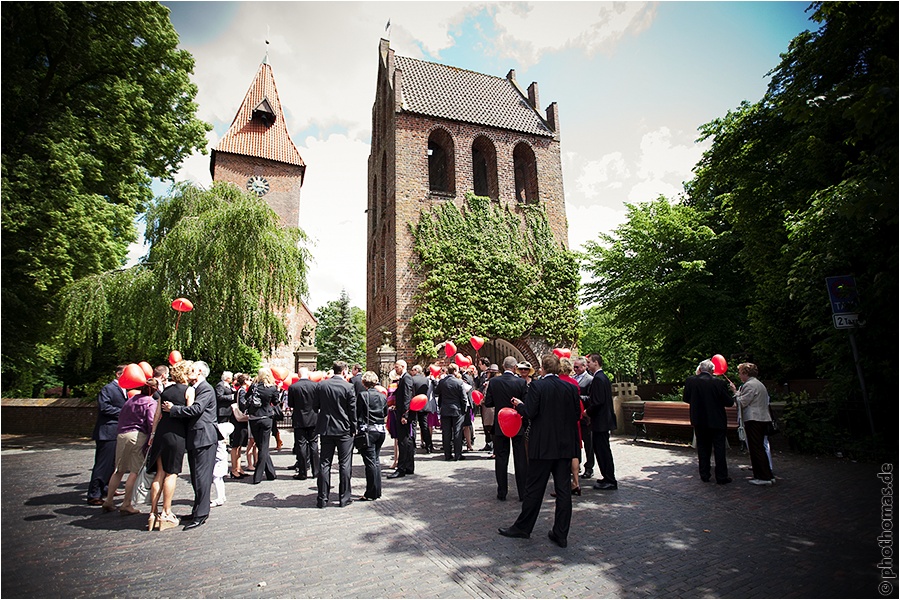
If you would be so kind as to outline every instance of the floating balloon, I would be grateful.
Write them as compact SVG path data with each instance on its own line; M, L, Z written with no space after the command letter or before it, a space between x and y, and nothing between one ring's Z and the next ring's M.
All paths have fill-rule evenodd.
M389 395L388 394L388 391L384 386L380 385L375 385L374 387L377 391L385 396Z
M290 371L286 367L278 366L271 366L270 369L277 383L286 379L290 375Z
M454 358L454 362L459 366L463 368L467 367L470 363L466 357L461 353L457 353Z
M418 411L422 410L425 406L427 402L427 396L424 394L420 394L413 397L410 402L409 409L411 411Z
M447 358L454 356L457 352L457 348L455 344L451 341L447 341L444 348L445 354Z
M145 361L138 363L141 368L147 379L153 378L153 369L150 364Z
M323 380L325 375L326 374L322 371L315 371L311 373L310 374L310 380L314 382L319 382Z
M127 391L127 396L128 398L132 398L140 393L140 389L131 389Z
M172 301L172 308L179 312L188 312L193 310L193 305L191 301L185 298L178 298Z
M481 391L475 389L472 393L473 402L477 406L481 405L482 401L483 401L484 395Z
M431 375L436 378L440 376L441 372L441 367L435 364L431 364L429 368Z
M183 360L182 356L180 352L176 350L172 350L169 354L168 361L170 365L174 365L179 362Z
M722 375L727 372L728 368L726 360L721 354L717 354L712 357L711 361L713 362L715 375Z
M470 337L470 342L473 348L477 351L484 345L485 341L484 337L475 336Z
M571 350L566 348L554 348L552 352L559 358L567 357L565 358L571 357Z
M119 385L124 389L130 389L139 388L145 385L147 378L142 368L138 364L131 363L125 367L125 369L122 374L118 379Z
M508 437L514 437L520 429L522 424L522 416L514 409L510 407L505 407L500 410L497 415L497 420L504 435Z

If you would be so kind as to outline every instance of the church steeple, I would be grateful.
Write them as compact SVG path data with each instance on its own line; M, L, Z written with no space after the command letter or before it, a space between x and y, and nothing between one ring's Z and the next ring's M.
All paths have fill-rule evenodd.
M290 136L286 126L271 65L264 61L260 66L228 131L222 138L212 153L211 170L214 174L217 153L225 152L238 155L265 159L298 166L305 170L305 164Z

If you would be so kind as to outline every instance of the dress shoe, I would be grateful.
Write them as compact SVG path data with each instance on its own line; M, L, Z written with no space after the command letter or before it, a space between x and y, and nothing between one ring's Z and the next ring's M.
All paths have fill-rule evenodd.
M216 500L211 500L210 505L210 507L220 507L224 505L225 501L224 499L214 499Z
M580 478L587 479L593 478L593 471L591 470L585 470L584 473L579 476Z
M316 507L316 508L321 509L325 509L327 504L322 502L317 502Z
M769 486L773 485L774 481L774 480L751 479L749 482L750 484L760 486Z
M507 497L506 495L502 495L498 494L497 497L498 500L502 501L506 501Z
M101 506L104 504L104 500L100 498L90 498L86 501L88 505L97 506Z
M298 480L306 480L308 479L307 475L305 475L295 474L294 476L293 474L293 479Z
M576 486L575 488L572 488L572 495L582 496L582 492L580 486Z
M230 473L230 478L233 479L242 479L248 476L246 473L235 474L234 472Z
M510 527L511 528L498 528L498 532L505 537L526 539L530 538L530 534Z
M710 476L701 476L701 480L704 482L709 482L711 478Z
M548 533L548 538L557 545L561 548L567 548L567 540L559 538L551 529Z
M717 479L715 483L723 485L730 483L734 480L733 479L729 477L727 477L723 479Z
M601 481L593 485L593 489L604 490L618 490L617 482L605 482Z
M359 501L371 501L375 500L374 498L370 498L366 496L361 496L356 499Z
M353 500L351 499L342 504L338 504L340 505L338 506L342 508L350 505L353 503Z
M389 475L387 475L387 479L392 479L402 477L403 477L407 474L402 470L398 469L393 473Z
M183 527L183 531L187 531L198 527L202 525L206 522L206 517L202 517L189 522Z

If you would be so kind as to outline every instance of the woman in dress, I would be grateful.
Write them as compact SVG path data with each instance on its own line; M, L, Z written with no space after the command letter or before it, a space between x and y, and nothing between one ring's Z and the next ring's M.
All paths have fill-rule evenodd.
M229 422L233 425L233 431L230 436L229 443L231 450L231 462L230 477L233 479L239 479L248 476L241 468L241 458L242 448L247 448L249 437L249 428L247 422L238 422L233 412ZM237 373L234 378L235 390L234 398L241 410L244 410L248 376L242 373Z
M252 483L259 484L265 475L266 479L270 481L277 478L269 449L270 438L272 434L274 410L273 405L279 401L280 395L271 370L267 368L261 368L247 393L248 414L250 415L250 430L258 452Z
M385 438L385 421L387 413L387 406L386 397L374 388L379 382L378 377L374 372L368 371L363 374L361 380L366 389L357 395L357 411L358 433L355 439L355 444L364 462L366 478L366 492L358 499L362 501L375 500L381 496L381 468L379 460L380 451Z
M173 405L190 406L194 399L194 388L188 385L188 375L192 365L192 361L180 361L170 368L169 379L173 383L164 389L157 407L153 430L150 437L150 455L148 459L148 472L155 472L156 475L151 485L150 500L151 513L148 522L148 530L163 530L176 527L180 522L171 509L177 478L182 470L188 421L184 419L171 418L168 412L162 412L160 408L162 401L170 401ZM162 497L162 512L157 512L160 496Z
M115 510L114 495L125 473L129 473L126 483L124 499L119 509L121 515L133 515L141 512L132 505L132 493L139 473L144 464L147 441L152 430L157 404L153 396L157 386L156 380L151 377L137 393L126 401L119 415L116 448L116 469L110 480L108 496L102 507L106 513Z
M574 371L574 364L570 357L561 357L559 361L560 366L559 379L572 384L579 389L579 385L572 375ZM572 494L580 496L581 492L579 479L580 463L580 455L572 459L572 472L573 476L572 483ZM584 408L583 403L580 403L580 413L578 425L578 434L579 444L583 446L581 431L581 419L584 414ZM555 493L551 492L551 496L555 497Z

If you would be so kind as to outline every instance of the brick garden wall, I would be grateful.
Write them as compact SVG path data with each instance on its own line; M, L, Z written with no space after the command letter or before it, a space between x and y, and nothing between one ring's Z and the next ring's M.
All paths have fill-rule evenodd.
M41 434L91 437L97 417L97 400L85 400L74 398L19 399L3 398L0 416L0 431L4 434Z

